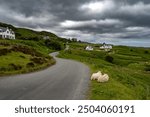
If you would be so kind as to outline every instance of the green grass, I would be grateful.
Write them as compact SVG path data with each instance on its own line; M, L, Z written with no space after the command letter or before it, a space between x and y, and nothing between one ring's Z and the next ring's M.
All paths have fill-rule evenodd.
M29 37L36 37L37 36L36 32L35 32L31 30L22 28L18 28L17 31L17 33L21 35L21 36L26 38Z
M45 46L44 41L39 41L25 40L12 40L0 39L0 45L4 45L6 45L2 47L6 47L8 46L9 47L13 45L18 45L27 46L32 48L36 50L41 53L46 55L50 53L49 52L53 51L55 50L50 50L49 48ZM0 46L1 47L3 46Z
M16 35L16 40L0 39L0 75L5 75L22 73L29 72L45 68L55 63L55 61L51 56L50 58L49 53L56 51L56 46L60 46L60 49L63 49L64 43L66 43L67 40L59 37L56 35L52 33L44 31L40 32L31 30L29 29L21 28L17 28L11 25L0 23L0 26L4 27L8 27L14 30ZM42 38L46 36L50 36L50 40L45 40ZM21 58L20 56L25 56ZM45 42L50 41L47 43Z
M19 52L14 52L7 54L8 55L0 56L0 61L1 59L0 64L0 75L11 74L16 73L20 73L25 72L27 68L26 69L26 64L30 62L30 59L31 55L27 55ZM14 68L11 68L10 64L13 64L18 65L22 67L22 69L15 70Z
M70 43L71 50L66 51L62 51L59 56L59 57L77 60L82 62L86 64L91 68L91 73L96 72L100 70L104 73L106 73L110 76L110 80L106 83L99 83L95 81L91 81L90 91L89 95L89 99L100 100L145 100L150 99L150 53L150 49L144 48L139 48L120 46L116 46L112 47L114 48L112 52L96 51L86 51L83 49L85 45L75 47L74 43L72 46ZM113 62L111 63L105 60L106 56L110 56L113 57ZM149 52L144 52L147 51Z
M52 48L45 44L45 40L42 40L43 36L49 36L54 41L58 42L63 46L66 42L70 42L69 43L71 50L67 51L61 51L59 57L77 60L82 62L88 65L91 69L91 73L96 72L100 70L104 73L107 73L110 77L109 82L105 83L98 83L95 81L91 81L90 91L89 95L89 99L119 99L126 99L124 100L131 99L150 99L150 49L146 48L140 48L120 46L114 46L113 51L109 52L99 51L85 51L84 49L89 43L80 43L67 40L65 38L61 38L52 33L46 32L40 32L34 31L27 29L14 27L11 25L0 23L0 26L4 27L8 27L14 30L16 35L17 40L12 40L0 39L0 75L5 75L23 73L45 68L46 67L55 63L55 61L47 54L57 50L52 50ZM99 49L100 44L91 44L95 48L93 49ZM112 62L111 60L105 58L113 58ZM14 49L14 47L17 48L18 49Z
M17 74L31 72L37 70L43 69L55 63L55 60L47 54L49 54L49 53L54 51L55 50L50 50L49 48L45 46L43 42L39 41L35 42L36 41L22 40L10 40L0 39L0 76L13 74Z
M7 65L11 63L15 63L16 62L18 64L22 65L26 65L26 63L31 62L29 60L31 56L32 55L28 55L18 52L14 52L10 53L4 56L1 56L0 59L1 59L0 64L2 67L6 67L4 66Z

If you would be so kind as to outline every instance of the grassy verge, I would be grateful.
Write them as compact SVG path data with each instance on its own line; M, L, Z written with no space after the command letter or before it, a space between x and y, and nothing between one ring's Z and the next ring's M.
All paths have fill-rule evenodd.
M114 100L112 99L119 100L143 100L150 99L150 53L150 49L142 48L138 48L128 47L118 46L114 47L113 51L109 52L99 51L86 51L82 48L86 46L84 45L80 46L82 47L75 48L74 43L72 47L72 45L70 45L71 50L66 51L62 51L59 56L59 57L77 60L86 64L90 67L92 72L102 71L103 73L107 73L110 77L110 78L109 82L105 83L98 83L95 81L91 81L91 85L90 90L89 99L104 100Z
M55 60L47 54L50 54L48 53L55 51L50 49L46 47L42 41L40 42L41 41L34 42L36 41L31 41L25 40L27 41L19 40L8 40L0 39L0 76L13 74L17 74L31 72L37 70L43 69L51 65L55 64Z

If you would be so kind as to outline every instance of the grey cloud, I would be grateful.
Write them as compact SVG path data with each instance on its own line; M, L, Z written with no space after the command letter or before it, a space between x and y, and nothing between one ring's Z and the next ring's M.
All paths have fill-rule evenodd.
M99 42L102 38L107 39L110 43L115 41L112 41L118 39L118 41L123 40L128 38L142 40L141 38L149 39L150 35L150 1L148 0L37 0L0 0L0 21L13 24L19 26L32 28L38 30L48 30L54 32L60 36L69 37L77 37L82 40L93 42Z

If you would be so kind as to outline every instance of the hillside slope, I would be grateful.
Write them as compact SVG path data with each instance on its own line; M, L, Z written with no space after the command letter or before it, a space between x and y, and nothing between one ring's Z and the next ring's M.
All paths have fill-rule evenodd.
M67 39L64 39L50 32L43 31L39 32L24 28L18 28L11 25L10 24L0 23L0 27L6 27L10 28L14 31L16 35L16 39L14 40L4 39L0 39L0 75L16 74L21 73L29 72L41 69L51 65L55 63L54 59L48 55L50 54L48 53L56 51L61 50L64 48L64 43L68 42L67 41ZM44 39L45 36L49 37L48 39Z
M102 71L103 74L106 73L109 75L110 79L108 82L104 83L99 83L96 81L92 81L91 84L90 90L89 99L106 100L149 100L150 98L150 48L127 47L123 46L113 46L113 50L109 52L98 50L97 45L93 46L95 50L93 51L85 51L84 48L87 45L81 44L77 46L77 43L74 44L70 44L70 50L64 51L60 53L59 57L77 60L86 64L90 67L92 72L95 72Z
M43 37L48 36L51 38L49 39L54 39L58 41L67 42L68 40L64 38L62 38L53 33L45 31L35 31L30 29L24 28L18 28L10 24L8 24L0 22L0 27L6 27L11 28L14 32L15 30L16 38L16 39L31 40L36 40L43 39Z

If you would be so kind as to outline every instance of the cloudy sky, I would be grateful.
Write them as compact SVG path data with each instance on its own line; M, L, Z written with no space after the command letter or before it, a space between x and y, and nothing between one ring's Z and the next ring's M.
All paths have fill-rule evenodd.
M55 33L60 36L70 38L74 37L79 39L85 41L96 43L102 43L104 42L116 44L140 46L145 46L150 47L150 0L0 0L0 22L10 23L16 26L26 27L31 28L37 30L46 30Z

